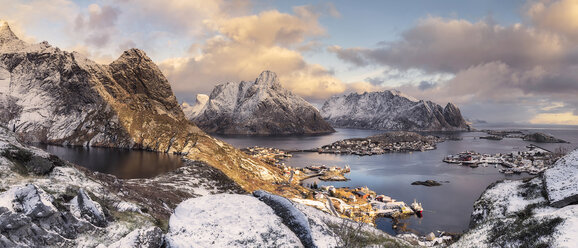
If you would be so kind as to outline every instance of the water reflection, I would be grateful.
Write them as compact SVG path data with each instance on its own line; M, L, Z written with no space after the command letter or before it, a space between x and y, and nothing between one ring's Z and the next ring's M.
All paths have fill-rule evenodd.
M181 158L175 155L154 152L119 149L101 148L69 147L46 145L37 145L38 147L63 159L85 167L91 170L114 175L120 178L128 179L133 178L149 178L175 169L183 165Z

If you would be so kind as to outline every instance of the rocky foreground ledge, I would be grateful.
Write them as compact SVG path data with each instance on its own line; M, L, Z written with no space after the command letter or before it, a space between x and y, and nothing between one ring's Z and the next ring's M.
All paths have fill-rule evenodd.
M14 134L0 126L0 247L191 247L207 247L211 246L226 247L344 247L377 245L391 247L410 247L410 243L393 237L370 226L332 216L317 209L289 201L285 198L259 190L252 196L221 172L203 163L187 161L187 165L173 172L149 179L118 179L113 176L88 171L36 148L27 146L18 141Z
M471 218L470 229L458 242L454 243L451 247L575 247L578 242L578 204L578 149L557 161L556 164L539 176L532 179L515 181L507 180L491 185L476 202Z

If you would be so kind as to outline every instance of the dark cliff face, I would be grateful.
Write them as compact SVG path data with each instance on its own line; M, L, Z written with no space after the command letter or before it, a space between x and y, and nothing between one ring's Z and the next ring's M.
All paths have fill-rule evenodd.
M404 95L397 91L384 91L360 94L354 93L343 96L334 96L325 102L321 111L323 118L336 127L390 130L436 131L443 130L468 130L468 126L457 107L450 103L444 108L437 104L430 101L418 100Z
M192 116L192 121L204 130L211 133L230 134L272 135L317 134L334 132L333 128L323 119L317 109L307 102L282 87L275 73L266 70L253 82L228 83L219 85L213 90L207 103L197 116Z

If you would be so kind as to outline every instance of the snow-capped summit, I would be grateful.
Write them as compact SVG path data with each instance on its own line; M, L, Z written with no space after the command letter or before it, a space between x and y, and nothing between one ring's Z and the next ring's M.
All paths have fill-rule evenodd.
M20 39L14 34L9 25L6 21L0 20L0 44L2 44L13 41L18 40Z
M13 51L15 51L23 48L27 46L25 42L21 40L14 34L9 25L6 21L0 20L0 52Z
M270 71L264 71L252 82L243 81L239 83L231 82L217 85L213 90L206 105L194 115L189 118L202 129L211 133L234 134L274 135L309 134L329 133L335 130L322 119L317 109L305 100L282 87L276 74Z
M459 109L453 104L449 102L444 109L439 105L430 101L419 100L404 94L396 90L387 90L382 92L373 92L361 94L353 93L347 95L330 97L324 104L321 111L323 118L336 127L376 129L387 130L412 130L416 131L425 130L467 130L468 126L462 116Z
M200 111L204 108L207 103L209 99L209 96L204 94L197 94L195 103L193 105L189 105L186 101L181 104L181 108L182 108L186 118L189 119L193 118L195 116L199 115Z

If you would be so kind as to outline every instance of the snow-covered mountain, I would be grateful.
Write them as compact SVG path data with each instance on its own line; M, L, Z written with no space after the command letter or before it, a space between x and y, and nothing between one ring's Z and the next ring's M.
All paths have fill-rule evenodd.
M321 111L323 118L336 127L390 130L407 130L418 131L427 130L431 131L436 130L466 130L470 127L463 118L458 108L453 103L448 103L445 108L431 101L418 100L395 90L388 90L381 92L375 92L360 94L356 93L352 93L348 95L334 96L327 100L324 104Z
M183 154L189 159L201 161L220 169L228 176L248 190L266 187L271 188L270 181L280 180L272 167L254 160L228 144L219 141L209 136L186 119L172 91L170 84L156 65L143 51L136 49L127 50L116 60L108 65L98 64L75 52L69 53L44 42L37 44L28 44L18 39L5 22L0 28L0 126L4 126L15 132L26 142L40 142L50 144L130 148Z
M270 135L315 134L335 132L333 128L323 119L316 108L302 98L283 88L274 72L264 70L255 81L235 83L231 82L218 85L213 89L208 101L196 115L191 111L187 111L192 115L190 119L202 129L210 133L231 134Z
M209 100L209 96L204 94L197 94L196 99L194 105L190 105L186 102L181 103L181 107L187 119L191 119L196 116L200 114L201 110L203 110L203 109Z

